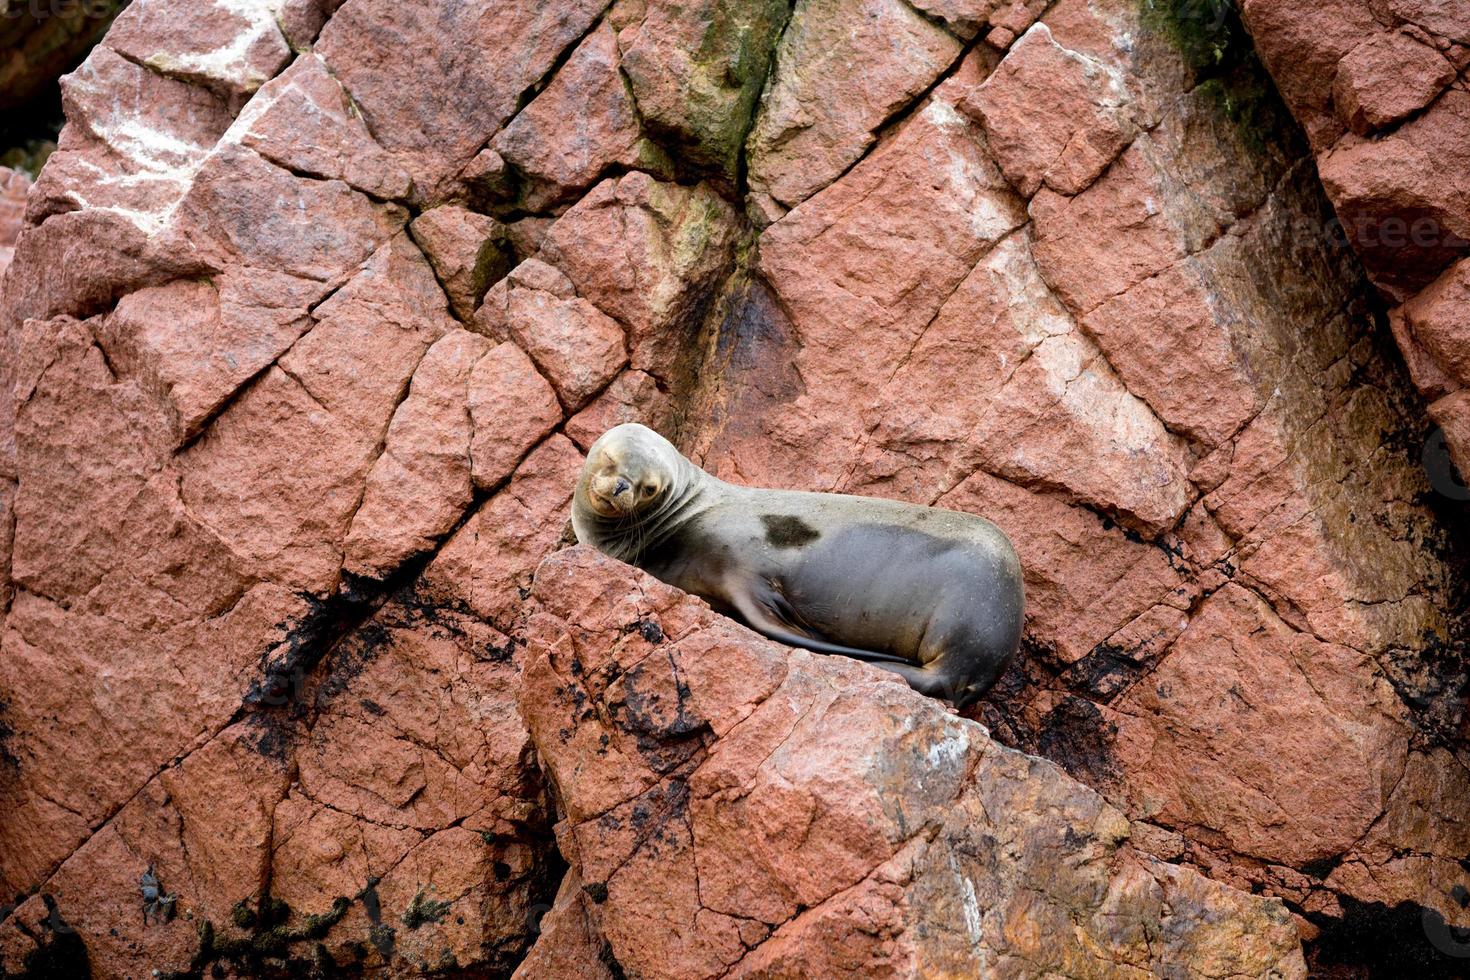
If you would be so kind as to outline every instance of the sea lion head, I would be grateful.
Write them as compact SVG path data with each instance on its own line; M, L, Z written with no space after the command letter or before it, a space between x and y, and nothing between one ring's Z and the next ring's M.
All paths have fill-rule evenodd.
M684 469L689 465L671 443L652 430L638 423L626 423L610 429L595 442L589 451L577 489L577 500L600 518L619 519L639 515L659 508L679 491Z

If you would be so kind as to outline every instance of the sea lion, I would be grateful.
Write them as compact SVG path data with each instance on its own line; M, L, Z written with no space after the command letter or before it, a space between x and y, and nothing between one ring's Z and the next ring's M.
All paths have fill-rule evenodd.
M1005 533L979 516L878 498L745 487L722 482L693 464L662 436L635 422L609 429L591 447L574 495L572 521L579 541L641 568L669 584L699 596L771 639L801 648L857 658L902 675L915 690L965 707L987 691L1016 651L1022 631L1024 594L1020 562Z

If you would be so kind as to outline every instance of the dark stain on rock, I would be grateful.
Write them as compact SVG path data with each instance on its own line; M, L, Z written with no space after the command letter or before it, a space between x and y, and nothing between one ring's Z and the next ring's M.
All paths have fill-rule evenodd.
M287 719L267 714L251 714L245 718L241 742L263 757L283 767L287 764L287 758L292 736L293 723Z
M245 705L252 709L284 708L299 712L304 679L336 644L338 640L361 624L371 612L376 597L343 586L342 591L324 600L303 592L301 597L307 606L307 613L298 619L277 625L284 632L284 640L263 658L262 675L251 687L244 698Z
M434 900L428 897L422 887L416 892L407 909L401 918L404 925L411 931L415 931L424 925L430 923L439 923L444 919L450 907L451 902Z
M798 517L786 515L777 515L763 514L760 518L766 529L765 540L774 547L780 549L796 548L804 546L819 539L820 533Z
M653 645L657 645L663 642L665 635L658 622L648 619L641 619L623 627L622 631L625 635L635 632L639 633L645 641Z
M599 953L599 959L606 968L614 980L626 980L626 973L616 958L610 943L605 941Z
M15 770L20 769L20 760L8 749L8 744L14 736L14 729L4 720L4 716L9 709L8 702L0 700L0 768Z
M371 942L385 960L391 958L396 942L396 930L387 925L380 924L372 926L369 936Z
M376 889L381 879L374 877L369 877L364 887L356 896L357 900L361 901L365 912L370 922L375 925L381 922L381 901Z
M251 907L248 900L242 899L231 908L230 921L238 928L242 930L252 930L256 924L257 919L255 910Z
M1305 916L1321 929L1317 937L1303 945L1311 975L1385 978L1415 977L1424 980L1447 980L1465 977L1466 958L1470 953L1470 930L1454 928L1435 910L1407 901L1391 906L1381 903L1364 903L1344 894L1337 896L1343 913L1340 918L1309 912ZM1470 906L1470 891L1457 885L1450 897L1463 906Z
M287 975L302 975L291 971L321 959L322 940L339 923L349 910L352 900L344 896L335 897L329 911L305 916L299 925L288 924L293 914L288 904L280 899L262 895L252 910L247 900L238 902L231 911L230 921L239 929L250 934L242 936L226 936L217 932L212 922L206 919L199 922L197 928L199 945L189 969L181 973L157 974L175 980L202 977L205 966L211 966L210 976L225 976L226 972L218 961L229 961L237 975L248 976L276 975L266 965L284 962ZM310 960L303 960L292 955L294 949L311 942Z
M1117 736L1117 726L1104 718L1097 705L1083 698L1068 697L1048 713L1036 738L1036 749L1039 754L1061 765L1069 774L1096 789L1110 785L1119 775L1112 755L1112 746Z
M42 937L33 937L37 945L23 957L23 978L53 978L57 979L91 976L91 971L87 949L78 931L69 925L60 914L58 904L51 894L42 894L41 898L47 910L47 916L40 924L46 935Z
M276 625L283 638L261 656L261 673L243 697L239 715L265 718L277 733L254 743L269 758L284 759L294 731L287 721L304 718L314 709L349 689L352 681L383 652L392 647L394 629L428 630L431 635L462 638L465 633L456 619L473 615L463 603L442 603L419 593L416 582L434 553L428 551L407 561L386 579L378 580L345 573L338 591L325 599L302 592L305 614Z
M1083 696L1106 704L1142 674L1143 667L1124 649L1108 643L1101 643L1062 673L1061 678L1068 688Z
M306 915L303 924L291 933L291 941L318 940L324 937L346 914L352 902L344 896L335 897L328 912Z
M664 855L666 845L675 844L683 835L678 832L687 826L689 819L690 791L685 779L697 766L697 762L690 762L670 780L652 787L635 799L627 809L626 826L631 830L635 841L630 856L642 852L657 860Z
M709 722L691 710L689 689L679 670L675 658L670 655L665 657L649 657L622 676L622 682L607 703L607 716L624 731L634 736L639 750L653 770L662 775L670 773L704 750L709 730Z
M608 889L606 883L596 882L583 884L583 890L595 904L602 904L608 899Z
M476 658L484 662L507 663L512 661L518 641L517 637L510 637L502 646L487 642Z

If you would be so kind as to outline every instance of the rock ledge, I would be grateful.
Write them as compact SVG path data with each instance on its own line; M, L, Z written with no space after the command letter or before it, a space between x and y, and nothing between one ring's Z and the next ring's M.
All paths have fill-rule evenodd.
M711 611L705 603L588 549L572 548L542 562L532 592L522 711L559 801L558 839L571 868L519 977L630 975L643 977L1052 975L1083 976L1304 977L1295 926L1281 902L1252 896L1144 854L1129 843L1131 824L1120 812L1053 764L994 743L983 725L962 719L872 666L784 648Z

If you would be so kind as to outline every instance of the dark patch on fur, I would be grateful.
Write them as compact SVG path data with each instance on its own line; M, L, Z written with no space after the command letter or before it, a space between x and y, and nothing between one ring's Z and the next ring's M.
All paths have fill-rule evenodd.
M765 540L774 547L781 549L802 547L820 538L821 534L798 517L786 515L777 515L763 514L759 517L766 529Z

